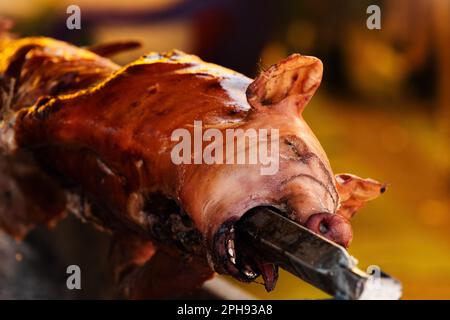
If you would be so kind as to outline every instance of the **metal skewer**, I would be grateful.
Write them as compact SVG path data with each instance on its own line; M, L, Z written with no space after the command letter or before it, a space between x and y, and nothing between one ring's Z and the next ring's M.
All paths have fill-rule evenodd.
M243 217L236 226L240 238L252 243L262 257L274 263L289 272L338 299L400 299L402 288L400 282L381 271L377 276L371 276L356 267L357 262L344 248L267 208L261 207Z

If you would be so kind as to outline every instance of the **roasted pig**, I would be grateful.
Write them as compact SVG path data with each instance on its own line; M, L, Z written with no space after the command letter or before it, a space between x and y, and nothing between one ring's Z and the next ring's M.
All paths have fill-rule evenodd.
M67 211L75 213L113 235L114 239L110 254L115 276L123 293L129 298L158 298L182 295L199 286L216 272L249 282L262 274L267 290L273 290L277 277L277 266L235 243L235 225L244 214L257 207L270 207L288 218L345 247L351 243L352 231L349 220L363 204L384 192L385 185L349 174L333 175L326 153L301 115L322 80L322 63L318 58L294 54L269 68L253 80L243 75L176 50L166 53L150 53L122 68L92 52L47 38L6 39L0 41L0 82L3 95L1 102L0 146L2 150L0 186L2 192L0 226L16 237L21 237L36 223L53 223ZM216 150L227 150L231 140L219 139L231 131L252 129L271 133L266 138L267 145L279 147L272 150L278 161L276 171L262 174L267 167L260 163L237 163L232 161L255 150L259 144L248 142L233 148L233 155L212 163L197 161L195 149L186 162L173 161L173 153L178 143L173 134L181 129L195 137L198 124L214 133L209 139ZM99 53L108 53L108 46L100 46ZM26 170L15 169L20 163ZM113 51L122 46L110 46ZM29 181L30 175L39 177ZM209 144L203 140L201 147Z

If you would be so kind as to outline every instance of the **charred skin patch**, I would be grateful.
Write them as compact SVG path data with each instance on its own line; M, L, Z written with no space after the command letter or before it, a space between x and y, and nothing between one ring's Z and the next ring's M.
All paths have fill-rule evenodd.
M175 201L168 198L163 194L155 192L147 196L144 208L144 212L147 214L150 237L158 243L173 245L180 249L183 252L190 253L196 255L205 255L203 243L203 238L201 234L196 228L192 220L179 206Z

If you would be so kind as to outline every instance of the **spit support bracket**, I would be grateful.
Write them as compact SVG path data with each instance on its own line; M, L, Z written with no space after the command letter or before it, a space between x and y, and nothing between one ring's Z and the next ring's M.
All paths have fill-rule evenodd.
M402 287L400 282L380 270L371 275L357 268L357 260L351 256L342 246L336 244L266 207L260 207L253 210L240 219L236 226L237 235L240 240L251 244L258 254L268 261L274 263L285 270L338 299L364 300L369 299L397 300L401 298Z

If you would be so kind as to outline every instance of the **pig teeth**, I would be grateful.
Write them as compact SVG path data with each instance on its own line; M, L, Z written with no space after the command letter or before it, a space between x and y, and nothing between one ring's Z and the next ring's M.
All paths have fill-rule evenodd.
M230 261L234 264L236 264L235 250L234 245L234 241L230 239L230 240L227 241L227 252L230 258Z
M253 272L253 271L245 269L243 272L247 277L252 278L256 277L256 273Z
M227 243L228 253L231 257L235 257L234 241L230 239Z

